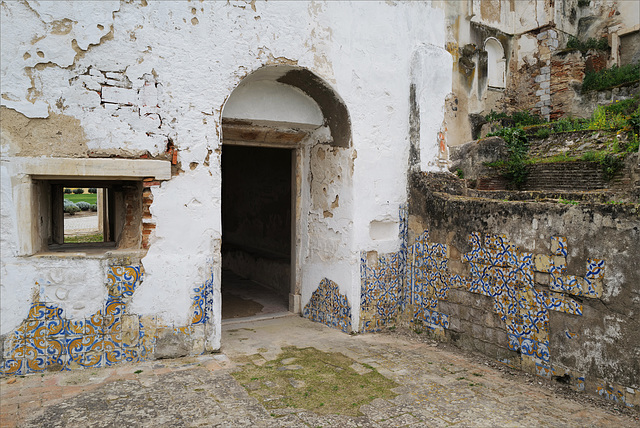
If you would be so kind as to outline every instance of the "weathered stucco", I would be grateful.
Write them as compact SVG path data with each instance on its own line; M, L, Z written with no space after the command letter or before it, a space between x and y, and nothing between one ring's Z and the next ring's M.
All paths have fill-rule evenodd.
M291 294L301 310L309 301L320 284L328 284L351 305L351 329L358 326L360 285L360 250L394 251L401 245L397 235L389 232L397 222L397 207L405 202L409 143L410 84L423 85L419 90L420 125L418 166L433 171L443 167L444 99L451 89L450 56L444 49L444 13L425 2L374 3L364 2L103 2L89 9L77 2L26 2L2 2L2 285L2 334L13 335L40 303L62 310L64 320L90 319L113 306L114 298L128 320L138 319L143 328L126 327L139 352L132 359L217 349L220 345L221 148L224 107L233 92L240 96L227 106L229 115L281 124L303 123L314 127L296 128L309 135L295 144L296 252L292 266L296 275ZM46 192L33 184L35 175L20 170L21 159L36 158L45 165L51 159L125 158L142 162L171 162L171 177L121 176L142 183L142 238L127 237L127 249L37 254L46 244L46 233L35 234L38 203L44 203ZM107 290L121 277L109 276L113 266L128 266L143 272L124 298ZM286 74L254 81L242 79L271 66L288 66ZM38 287L63 281L67 290L63 300ZM117 176L98 174L91 179L118 180ZM72 266L87 277L67 274ZM91 357L82 366L102 365ZM2 358L24 359L14 352ZM42 370L37 363L27 370ZM62 178L61 169L52 174Z

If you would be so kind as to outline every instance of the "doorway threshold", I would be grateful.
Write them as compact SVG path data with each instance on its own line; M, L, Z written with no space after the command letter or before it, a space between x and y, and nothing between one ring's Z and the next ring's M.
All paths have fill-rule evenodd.
M280 318L291 317L295 316L299 318L300 314L296 314L288 311L284 311L282 312L278 312L266 314L257 315L241 318L231 318L222 320L221 325L223 326L233 324L246 323L266 320Z

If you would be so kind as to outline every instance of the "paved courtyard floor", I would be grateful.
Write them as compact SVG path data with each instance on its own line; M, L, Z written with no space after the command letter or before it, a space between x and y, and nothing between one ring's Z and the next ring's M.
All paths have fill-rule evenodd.
M348 335L295 316L241 322L230 320L223 323L222 353L105 368L0 379L1 426L66 427L197 427L202 426L237 427L245 426L266 427L395 427L404 426L427 427L538 427L542 426L565 427L640 427L639 412L601 403L595 398L563 392L550 382L523 374L453 349L444 349L435 343L395 334ZM376 370L399 385L393 389L396 398L377 399L361 406L359 415L316 414L308 410L292 408L266 409L231 374L249 364L259 366L273 360L289 345L300 348L313 347L324 352L338 352L352 359L356 370Z

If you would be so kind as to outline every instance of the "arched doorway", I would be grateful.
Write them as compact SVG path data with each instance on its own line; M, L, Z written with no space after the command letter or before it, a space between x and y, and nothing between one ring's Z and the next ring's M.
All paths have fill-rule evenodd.
M300 313L301 307L303 255L308 221L309 188L311 181L311 148L318 144L339 148L349 148L351 141L350 126L346 108L341 100L325 82L306 69L283 65L263 67L244 78L231 94L224 107L222 115L222 258L223 264L222 287L222 319L288 312Z

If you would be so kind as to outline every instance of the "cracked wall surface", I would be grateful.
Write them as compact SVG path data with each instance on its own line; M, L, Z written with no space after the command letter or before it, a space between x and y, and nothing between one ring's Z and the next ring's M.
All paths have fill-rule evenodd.
M637 271L632 254L640 245L634 211L615 213L616 225L602 225L605 213L544 211L546 207L530 207L498 202L473 201L464 199L448 200L449 206L442 205L447 195L434 196L418 183L413 189L409 209L400 207L400 235L407 243L397 252L383 254L363 252L361 256L361 311L359 332L374 332L399 325L407 326L417 333L429 332L431 336L489 356L507 365L570 384L573 389L597 394L630 407L639 405L638 366L635 356L638 351L636 312L638 308ZM600 217L599 230L585 230L585 225L591 223L590 216ZM611 241L604 237L614 233L624 239ZM493 232L487 233L474 231L480 224ZM512 219L507 222L499 220L509 213ZM562 230L567 236L553 236Z
M638 406L638 325L635 315L639 309L637 263L634 256L640 244L637 225L637 207L596 204L569 207L533 202L507 202L467 198L459 194L436 193L438 178L415 174L413 180L409 211L409 245L406 289L412 297L406 313L397 319L415 328L429 328L435 335L532 373L569 382L574 389L602 395L630 406Z
M1 334L13 334L28 316L32 304L40 302L61 308L67 320L85 320L105 309L105 270L130 258L145 274L125 306L128 316L155 317L165 326L191 327L194 289L213 278L212 307L205 334L213 349L220 347L221 191L222 111L231 94L252 72L273 66L288 66L290 72L257 89L259 94L283 88L296 92L306 113L282 108L269 119L310 121L321 126L298 144L296 187L300 200L296 218L299 223L296 291L302 309L325 277L338 286L339 293L351 302L360 300L360 250L392 252L401 245L396 233L389 233L397 224L397 206L405 203L409 145L408 134L409 90L414 53L428 45L430 54L421 57L421 65L435 82L445 82L436 96L423 89L420 144L423 151L419 164L438 170L441 144L438 140L449 73L447 67L436 66L450 57L444 49L444 13L427 3L259 2L200 2L110 1L88 8L74 1L43 1L1 2L2 105L0 109L1 152L2 282ZM48 250L38 207L46 203L40 183L54 178L21 169L26 165L40 165L55 177L109 180L130 179L137 182L141 204L140 237L127 236L127 246L97 253L81 250L60 253ZM138 167L120 171L90 169L88 161L100 159L170 162L170 175L162 178L137 175ZM47 294L33 300L34 283L52 277L67 290L64 301ZM173 344L173 332L154 335L160 343ZM351 328L358 325L359 305L351 309ZM53 157L59 160L57 172L45 168ZM69 171L64 166L67 161L74 165Z
M37 283L28 315L16 330L3 336L3 354L0 358L0 372L4 375L23 375L48 371L66 371L79 368L101 368L124 362L133 363L144 360L179 355L200 354L213 349L207 338L206 328L211 328L210 320L213 308L213 270L210 278L194 290L189 322L184 326L168 325L159 316L140 316L130 312L129 303L137 288L143 281L144 274L140 265L108 266L106 273L105 298L100 308L84 318L79 318L54 301L45 290L50 284L45 278L42 284ZM59 286L54 293L58 300L64 300L70 295Z
M594 0L586 3L575 0L552 1L540 0L472 0L441 2L439 6L445 11L447 36L446 45L453 58L453 88L451 102L446 103L445 122L447 130L447 143L451 146L459 145L478 138L476 130L477 122L492 111L510 113L523 110L533 111L545 118L555 119L569 114L569 99L554 100L550 72L552 53L562 51L572 36L581 40L607 38L611 49L608 65L619 64L618 40L626 34L637 34L637 29L640 24L640 7L638 3L621 0ZM487 79L487 71L491 72L492 63L487 61L486 41L492 38L497 39L504 49L504 62L507 72L505 88L492 87ZM573 101L578 110L584 109L578 101ZM634 43L629 39L628 43L631 47Z

